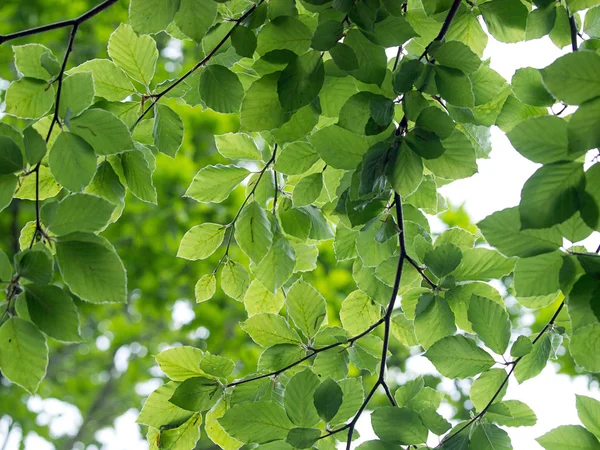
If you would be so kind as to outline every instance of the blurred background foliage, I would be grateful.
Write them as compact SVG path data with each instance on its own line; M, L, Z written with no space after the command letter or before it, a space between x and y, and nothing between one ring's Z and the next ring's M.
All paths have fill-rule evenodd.
M155 366L153 356L168 346L179 344L196 346L233 359L237 364L236 373L241 376L254 370L260 351L237 325L246 315L243 305L218 292L210 302L194 305L194 285L200 276L212 270L221 256L219 252L207 260L194 262L175 258L182 234L194 225L206 222L229 223L245 196L243 187L238 188L222 205L203 205L181 197L197 171L206 165L227 162L216 151L213 135L238 130L237 118L171 101L185 123L185 142L174 160L159 154L153 179L158 195L158 207L144 203L129 195L122 217L102 234L116 247L128 271L129 301L127 305L80 304L83 343L65 345L49 339L51 364L34 402L24 390L0 377L0 424L22 436L21 447L29 434L35 433L61 450L97 444L96 430L113 426L116 418L133 408L139 410L145 398L161 381L161 373ZM97 4L97 0L3 0L0 6L0 33L7 33L77 16ZM127 21L127 2L121 1L80 28L70 62L71 68L89 59L107 57L106 44L111 33L121 21ZM342 299L355 288L350 266L336 263L329 241L320 247L319 266L315 271L303 274L328 300L329 318L335 318ZM201 58L201 50L188 41L181 49L164 33L156 37L161 55L157 69L156 83L175 78ZM17 200L0 215L0 247L9 255L14 254L21 228L34 217L33 201ZM82 420L61 430L40 406L39 398L59 400L76 407ZM549 319L557 305L551 305L532 314L515 305L511 310L514 326L539 331ZM11 42L14 46L36 41L47 46L62 58L69 30L63 29ZM10 44L0 45L0 102L10 81L17 78ZM461 205L437 216L445 226L456 226L475 232L476 228ZM467 417L468 386L457 385L455 395L447 399L455 409L456 419ZM410 350L393 340L391 365L403 370ZM570 356L563 354L557 358L561 373L577 375ZM2 121L23 129L26 122L5 116ZM428 376L425 383L434 388L440 383L440 378ZM215 447L208 439L202 437L197 448ZM0 450L8 438L0 425Z

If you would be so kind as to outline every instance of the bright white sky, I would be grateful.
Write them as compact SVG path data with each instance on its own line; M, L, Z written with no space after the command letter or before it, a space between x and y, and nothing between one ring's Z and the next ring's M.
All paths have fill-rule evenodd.
M513 149L505 135L495 127L492 131L493 150L490 159L478 161L479 173L468 179L457 181L443 188L442 193L453 205L464 204L473 221L477 222L493 212L519 204L521 187L538 166L524 158ZM575 394L582 394L600 399L600 391L596 382L591 388L587 384L587 378L582 376L575 379L556 373L556 364L550 363L539 376L520 385L512 378L505 399L518 399L528 404L537 415L538 423L534 427L506 428L512 438L514 450L542 450L535 438L560 425L580 423L575 408ZM548 38L515 44L502 44L490 37L484 58L493 57L490 66L509 81L516 70L522 67L544 68L570 49L558 50ZM115 421L114 428L98 431L98 438L103 443L102 450L144 450L148 448L135 423L138 411L130 410ZM46 423L52 423L52 429L62 433L74 433L82 418L76 409L56 400L45 400L37 399L30 402L30 408L45 412L40 419ZM401 375L402 379L411 379L420 374L435 373L435 369L427 359L419 355L409 358L407 373ZM180 301L174 319L180 326L193 318L194 313L188 302ZM49 450L55 447L36 436L28 436L25 450ZM361 440L377 438L371 430L369 415L364 414L358 424ZM600 233L595 233L584 242L590 251L600 245ZM5 450L16 450L20 432L15 430ZM0 444L4 441L7 423L0 420ZM440 388L449 394L453 393L451 383L442 383ZM150 392L155 386L140 386L139 391ZM450 410L448 406L442 413L449 417ZM97 446L88 446L86 450L98 450ZM527 327L529 318L525 317L523 325ZM126 362L126 354L121 356Z

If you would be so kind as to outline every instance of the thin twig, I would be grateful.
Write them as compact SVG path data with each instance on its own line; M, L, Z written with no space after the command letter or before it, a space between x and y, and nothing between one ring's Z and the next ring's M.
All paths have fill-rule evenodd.
M278 148L278 144L275 144L272 156L266 163L259 173L259 175L254 184L253 188L246 196L233 219L226 227L230 228L230 232L229 234L225 252L221 258L218 262L214 270L213 269L213 274L216 273L223 262L228 256L233 236L235 225L243 209L247 203L250 198L254 195L257 188L264 174L267 170L271 164L274 164Z
M151 95L152 101L148 107L143 111L134 124L131 129L133 130L145 116L158 102L161 98L181 83L190 76L198 69L206 64L220 49L230 37L238 26L252 14L265 0L261 0L248 9L240 18L233 20L235 24L217 45L213 49L212 51L172 84L163 90L155 94Z
M117 0L105 0L105 1L76 18L57 22L50 24L37 27L5 35L0 35L0 45L5 42L16 39L33 35L52 30L73 26L77 26L88 20L117 2Z
M435 447L437 449L442 445L453 439L463 431L469 427L475 422L483 417L501 393L504 388L507 384L511 376L515 370L518 364L524 357L520 357L506 364L511 364L511 368L505 377L503 381L486 405L479 413L467 422L456 431L442 441L439 445ZM564 301L562 301L550 320L532 342L535 344L548 330L552 328L560 313L564 306Z

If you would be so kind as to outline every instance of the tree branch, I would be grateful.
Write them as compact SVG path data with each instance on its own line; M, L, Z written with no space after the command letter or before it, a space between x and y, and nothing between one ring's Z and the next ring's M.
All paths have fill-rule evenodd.
M76 18L57 22L50 24L37 27L5 35L0 35L0 45L8 41L37 34L48 31L73 26L78 26L106 9L118 1L116 0L105 0L105 1Z
M437 36L432 42L428 44L423 53L420 57L419 60L426 56L430 47L433 43L437 41L441 41L446 35L453 20L461 4L462 0L454 0L441 28Z
M460 429L443 440L439 445L434 448L438 449L442 445L453 439L475 422L484 417L490 407L494 402L508 382L516 367L523 358L523 356L508 363L512 366L510 370L499 387L483 409L475 416L463 425ZM550 320L532 342L534 344L553 326L565 303L562 301Z
M265 0L260 0L260 1L247 10L240 18L234 20L235 24L218 44L213 49L213 50L200 61L168 87L158 93L151 96L152 100L151 104L144 110L132 127L132 131L144 117L158 102L161 98L169 92L194 73L198 69L203 66L214 56L230 37L238 26L252 14Z

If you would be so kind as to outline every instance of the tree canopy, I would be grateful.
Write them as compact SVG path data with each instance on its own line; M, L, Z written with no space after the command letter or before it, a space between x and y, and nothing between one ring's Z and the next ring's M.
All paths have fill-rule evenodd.
M551 358L560 362L564 374L586 373L592 380L600 370L600 256L579 243L600 230L600 8L595 0L449 0L157 0L44 2L4 3L0 10L15 18L0 25L1 91L4 107L0 123L0 283L6 294L0 304L0 412L25 433L33 431L64 449L97 442L96 432L133 407L152 449L241 448L334 450L338 444L363 450L432 448L448 450L512 449L506 428L535 425L535 411L519 400L503 400L509 383L533 383ZM518 153L539 166L523 187L519 205L495 212L475 225L437 191L444 185L477 174L477 160L490 157L490 127L502 129ZM545 68L523 67L507 81L483 59L489 36L505 44L549 37L556 47L570 50ZM562 425L537 439L542 448L600 450L600 401L580 395L575 400L582 425ZM35 394L76 405L83 421L70 435L55 436L26 402ZM401 382L398 376L410 355L423 355L439 373ZM356 445L358 420L369 412L376 439ZM453 400L435 388L444 377L454 381L461 395ZM195 298L195 318L178 324L176 310ZM432 232L428 218L438 215L449 227L441 233ZM518 318L533 310L537 321L530 329L520 326ZM454 417L440 415L441 402L454 405Z

